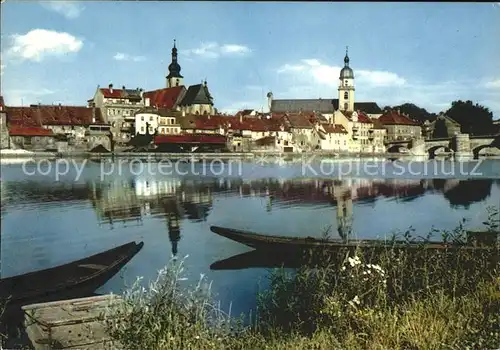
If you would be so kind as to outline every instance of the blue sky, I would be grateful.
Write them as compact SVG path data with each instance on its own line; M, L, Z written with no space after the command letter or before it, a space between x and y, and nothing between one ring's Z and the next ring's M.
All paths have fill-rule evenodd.
M7 0L2 5L1 31L2 61L2 92L8 105L37 103L83 105L92 97L99 83L103 88L112 82L115 87L143 88L147 90L165 87L165 80L173 39L177 39L180 64L186 85L199 83L206 78L218 109L231 112L243 108L266 108L266 93L271 90L276 98L337 98L338 75L347 45L355 75L356 101L375 101L381 106L412 102L433 112L445 111L454 99L470 99L489 107L500 119L500 3L325 3L165 2L68 2L64 1L26 2Z

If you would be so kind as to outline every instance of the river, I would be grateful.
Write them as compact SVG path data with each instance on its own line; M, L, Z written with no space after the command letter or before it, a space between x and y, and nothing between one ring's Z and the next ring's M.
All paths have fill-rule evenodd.
M1 278L64 264L131 241L144 241L144 247L124 269L96 292L118 292L142 275L145 282L156 277L157 271L166 265L173 255L184 258L187 278L195 283L202 273L212 282L212 290L225 308L232 302L232 313L248 312L254 305L256 291L265 286L268 270L260 268L214 271L209 268L214 262L248 251L246 247L210 232L211 225L251 230L262 233L319 237L328 227L331 236L337 238L340 230L359 238L383 238L413 226L417 234L424 235L433 228L454 229L463 217L468 219L467 227L480 228L487 217L487 207L500 207L500 160L489 160L465 162L370 160L356 159L320 161L289 160L248 162L235 160L215 163L172 163L159 172L160 164L137 159L101 161L63 159L39 162L34 160L3 163L1 169Z

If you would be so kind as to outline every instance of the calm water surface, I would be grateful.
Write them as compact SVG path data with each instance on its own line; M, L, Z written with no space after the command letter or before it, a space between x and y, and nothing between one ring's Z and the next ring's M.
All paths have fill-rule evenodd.
M118 163L101 163L89 161L70 163L67 174L55 177L55 160L39 165L3 164L1 168L1 278L64 264L131 241L144 241L144 248L124 269L96 292L119 292L141 275L146 282L156 277L158 270L165 266L174 254L181 258L186 257L186 273L194 283L202 272L213 282L212 288L226 308L231 301L233 313L247 312L254 306L255 294L266 283L267 269L211 271L210 264L247 251L246 247L212 233L208 227L215 225L244 229L265 233L298 236L321 236L324 229L330 227L332 237L338 237L339 228L344 232L350 228L355 236L361 238L383 238L398 230L403 231L411 226L423 236L433 228L454 229L462 218L467 218L469 227L478 229L486 218L488 206L500 207L500 161L492 160L475 163L443 163L437 171L421 172L428 163L414 163L412 172L394 172L395 162L381 160L376 163L390 170L384 173L364 169L340 177L341 161L332 161L330 166L336 167L337 173L318 172L319 164L313 162L312 170L296 162L287 162L279 165L242 163L230 169L223 164L206 169L206 164L184 164L173 174L154 172L159 164L151 163L149 170L126 161L118 172ZM455 171L459 166L470 173Z

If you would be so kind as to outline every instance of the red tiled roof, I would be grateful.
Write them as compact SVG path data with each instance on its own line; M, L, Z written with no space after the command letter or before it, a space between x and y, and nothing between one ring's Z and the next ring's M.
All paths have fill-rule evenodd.
M415 126L420 125L407 117L393 110L391 110L386 112L381 116L377 119L383 124L388 125L413 125Z
M99 88L100 92L102 93L105 98L112 98L127 99L131 98L135 99L140 98L140 94L139 91L123 89L117 89L111 88L113 89L105 88ZM133 92L133 94L131 93L126 93L129 92Z
M372 118L373 125L374 123L373 129L383 129L385 130L384 126L378 119L374 118Z
M88 125L93 123L93 118L95 115L95 123L103 123L101 111L99 108L92 108L81 106L33 106L31 107L6 107L7 117L9 124L17 125L30 126L55 125Z
M373 123L372 121L364 112L360 111L356 111L358 118L357 122L362 123ZM348 119L348 120L352 121L352 116L353 112L342 111L342 115L343 113Z
M286 118L287 118L292 128L304 128L308 129L312 128L311 119L311 114L295 114L289 113L291 114L286 114Z
M144 93L143 98L150 98L150 105L160 108L173 109L179 103L186 91L186 88L183 86L177 86L175 87L167 88L150 91Z
M155 144L170 143L194 143L217 144L226 144L226 137L222 135L216 134L215 135L211 134L182 134L180 135L160 135L156 136L154 140Z
M53 136L53 134L52 130L43 128L41 127L29 127L14 125L16 126L9 126L9 135L12 136Z
M184 129L213 130L221 128L228 130L239 131L251 131L255 132L276 131L281 131L281 126L286 130L288 129L283 118L270 118L272 119L251 117L215 115L210 116L204 115L186 115L183 119Z
M337 124L331 125L333 124L323 124L322 126L326 133L331 134L335 134L333 133L340 134L346 134L348 133L342 125Z

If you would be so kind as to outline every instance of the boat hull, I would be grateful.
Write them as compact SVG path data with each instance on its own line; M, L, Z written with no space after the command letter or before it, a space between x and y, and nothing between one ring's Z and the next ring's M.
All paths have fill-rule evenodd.
M10 313L18 313L20 307L29 304L46 302L91 296L99 288L123 268L143 247L143 242L138 243L132 242L89 257L52 268L33 272L0 280L0 301L5 304L5 311L1 319L9 319Z
M70 299L74 299L92 296L96 290L103 285L123 268L143 247L143 242L137 243L131 242L90 257L52 268L0 280L0 301L4 305L0 305L0 333L5 334L15 339L18 331L23 329L22 325L24 318L21 307L25 305Z
M215 226L211 226L211 231L225 237L255 249L260 250L287 251L324 250L336 250L342 248L346 248L355 249L359 247L384 249L389 247L393 249L416 249L424 247L427 249L442 249L446 250L461 249L491 249L491 246L479 246L469 245L465 243L461 244L456 244L440 242L433 242L411 243L402 241L358 240L354 240L346 242L341 240L332 240L309 237L302 238L300 237L275 236L265 235L243 230L239 230Z

